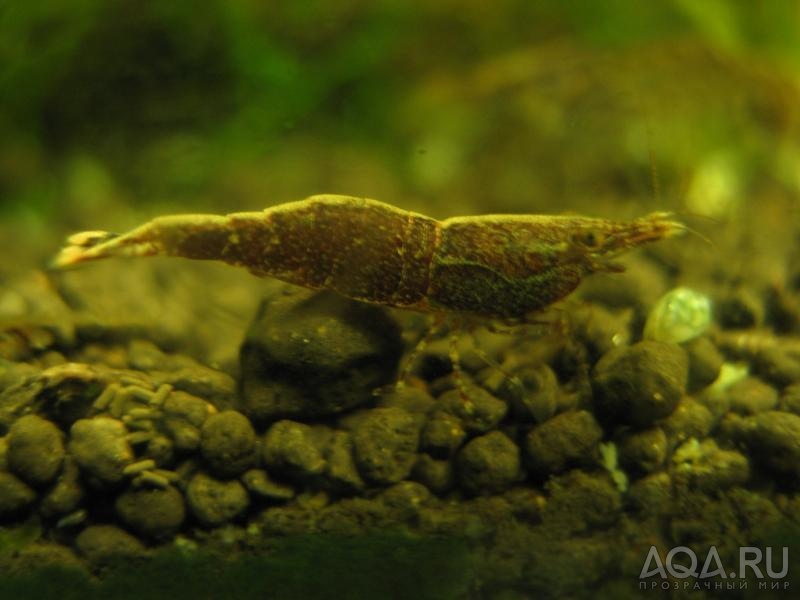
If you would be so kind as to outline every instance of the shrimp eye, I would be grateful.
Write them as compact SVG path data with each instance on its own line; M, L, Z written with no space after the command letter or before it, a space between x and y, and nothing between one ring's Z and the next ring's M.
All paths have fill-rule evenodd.
M573 242L591 250L599 248L602 244L604 240L603 234L597 231L590 229L576 233L573 237Z

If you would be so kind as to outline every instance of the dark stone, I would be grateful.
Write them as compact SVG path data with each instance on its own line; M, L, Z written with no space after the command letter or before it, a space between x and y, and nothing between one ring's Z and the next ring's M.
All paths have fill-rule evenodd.
M277 482L270 478L266 471L262 469L251 469L242 475L241 480L248 492L257 497L274 501L287 501L291 499L295 496L295 489L284 483Z
M368 481L378 484L398 483L409 475L416 460L419 441L419 428L413 415L399 408L381 408L372 410L357 424L353 431L354 457L360 473Z
M689 369L688 388L690 392L701 390L711 384L717 377L724 362L724 357L713 343L705 335L690 341L684 345L689 357Z
M548 365L542 364L535 367L528 367L514 372L514 379L506 378L499 395L509 400L512 413L515 418L525 421L541 423L552 417L557 412L559 389L557 378L554 372Z
M753 364L755 372L767 381L779 387L783 387L800 381L800 362L788 352L779 347L763 348L753 357Z
M219 526L232 520L244 512L249 504L249 496L243 484L237 480L219 480L203 472L198 472L189 483L186 490L188 507L191 513L201 524L211 527Z
M726 391L728 398L730 410L743 415L750 415L773 409L778 405L778 392L772 387L756 377L748 377L735 383Z
M456 460L459 483L467 493L478 495L497 493L505 489L519 479L521 471L520 450L510 438L500 431L493 431L482 436L474 438L464 446L458 454Z
M800 416L782 411L768 411L746 418L743 427L739 430L738 435L743 437L750 450L759 460L763 464L776 473L790 476L796 487L800 474Z
M663 465L667 457L668 445L667 437L662 429L657 426L646 430L629 432L621 436L617 442L619 461L620 465L627 471L640 475L652 472Z
M744 329L753 327L763 322L764 310L762 302L749 291L744 289L739 289L719 301L716 307L716 319L722 327L730 329Z
M241 474L254 464L256 457L256 434L249 420L241 413L234 411L224 411L208 418L201 429L201 438L200 447L203 457L211 472L220 477L233 477Z
M445 458L452 455L461 445L466 437L466 433L459 418L448 412L439 411L433 414L423 427L421 434L421 446L437 458Z
M412 473L412 478L423 485L436 494L443 494L451 490L455 484L455 472L453 464L450 460L438 460L427 454L421 454L414 466Z
M398 327L382 308L353 301L328 292L312 294L296 292L291 295L279 294L264 300L240 350L241 374L241 397L237 408L260 423L279 418L316 417L335 414L372 401L374 390L394 380L403 345Z
M89 419L82 419L75 422L70 431L69 451L81 469L93 478L107 484L117 484L124 479L123 469L134 460L134 455L127 438L128 431L122 421L109 417L100 416Z
M439 407L444 411L458 418L466 431L472 433L485 433L494 429L506 415L508 411L508 405L503 401L497 398L481 387L470 385L463 390L455 389L446 392L438 398Z
M312 428L305 424L286 420L282 420L272 425L265 434L261 447L263 463L270 469L285 476L302 481L307 481L320 475L325 467L325 461L322 454L315 441Z
M622 502L619 490L615 487L607 473L587 473L576 469L562 475L554 477L548 481L546 488L550 496L543 512L543 522L546 527L555 531L562 536L610 527L620 518Z
M59 472L65 455L65 451L62 433L56 425L36 415L27 415L17 420L11 427L8 437L8 452L7 457L9 468L21 478L31 485L41 487L53 481Z
M10 473L0 472L0 520L16 516L30 506L36 500L36 494L31 488L18 478Z
M169 486L164 489L130 489L121 494L116 500L115 507L120 520L136 534L153 539L165 539L177 532L184 521L186 513L184 499L180 492L173 486Z
M91 525L79 533L75 541L76 550L95 567L115 564L119 561L140 557L146 554L146 548L138 539L127 532L113 525Z
M591 413L585 410L565 412L532 429L525 439L525 454L527 463L537 474L544 475L561 472L571 466L587 466L597 462L598 456L598 445L603 436L603 431Z
M325 476L330 485L335 491L351 493L365 489L365 484L358 471L353 454L353 447L352 434L345 431L335 431L327 445L325 451L326 464L325 469Z
M630 346L617 348L605 354L595 366L593 377L596 413L604 421L631 425L642 428L648 427L654 422L671 414L685 392L688 374L688 359L685 350L680 345L647 340Z
M71 456L67 456L64 461L59 475L54 485L49 488L43 496L38 511L47 518L65 515L77 509L85 494L78 467L75 461Z

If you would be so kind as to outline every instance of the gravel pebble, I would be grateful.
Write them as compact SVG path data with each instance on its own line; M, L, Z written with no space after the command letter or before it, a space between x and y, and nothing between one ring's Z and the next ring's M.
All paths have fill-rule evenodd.
M401 408L378 408L370 411L356 426L353 431L354 457L360 473L367 480L376 484L387 484L399 482L409 475L414 464L419 443L419 428L413 415Z
M243 484L250 493L254 495L268 500L281 501L285 501L289 500L295 496L295 490L289 485L275 481L269 477L268 473L262 469L250 469L242 475L241 479Z
M337 414L373 400L373 390L393 381L403 347L398 327L383 308L353 301L329 292L296 291L291 294L278 293L263 302L247 333L240 351L241 377L241 391L238 408L257 422L264 422L278 418L316 417Z
M0 472L0 519L12 517L29 507L36 500L36 493L27 484L11 473L4 472Z
M729 329L745 329L753 327L762 322L764 317L764 309L763 304L749 289L738 289L716 303L715 311L717 320L722 327Z
M116 561L140 557L146 553L146 548L137 538L120 528L112 525L90 525L78 534L75 540L75 547L79 554L85 558L95 567L100 567L115 563Z
M452 455L462 444L466 437L466 433L459 418L449 412L437 411L428 420L422 428L420 442L421 447L432 455L439 458L446 458Z
M705 438L711 430L714 422L714 417L709 409L703 404L690 396L683 396L670 416L661 421L661 426L668 438L671 445L675 446L692 437L700 439Z
M287 420L283 420L275 423L269 428L263 438L261 449L263 462L270 469L285 476L299 480L308 480L321 474L325 467L325 461L322 454L315 441L312 428L305 424Z
M550 496L543 512L543 523L547 528L555 531L561 536L609 527L619 519L622 506L620 493L606 473L587 473L577 469L549 479L545 487Z
M756 377L747 377L728 388L727 392L730 410L743 415L751 415L776 408L778 402L778 392L768 384Z
M496 428L508 411L508 407L505 402L493 396L486 390L480 387L470 385L465 389L466 399L460 390L456 389L448 391L438 397L438 405L441 410L459 418L465 430L471 433L485 433Z
M750 475L749 461L742 453L732 450L720 449L712 438L699 442L693 439L688 441L682 446L676 449L673 459L675 465L673 469L673 482L677 485L709 493L719 492L746 483Z
M777 473L789 475L797 480L800 476L800 416L782 411L766 411L745 419L743 433L747 444L752 453L757 456L762 463Z
M455 471L452 460L438 460L427 454L421 454L418 459L413 468L411 477L416 481L424 485L433 492L441 495L451 490L455 485Z
M783 391L780 398L780 405L782 410L796 414L800 414L800 384L793 384L786 387Z
M75 459L79 467L101 483L115 484L120 482L124 479L123 469L134 460L134 456L126 437L128 432L124 424L116 419L101 416L90 419L80 419L73 424L70 431L69 452Z
M548 365L543 364L535 367L528 367L514 372L515 381L506 377L501 396L509 400L512 413L516 419L529 422L543 423L554 415L558 407L559 386L555 373Z
M162 410L166 416L178 417L184 420L196 428L200 428L208 417L217 411L214 407L204 399L179 390L173 390L164 401L162 406Z
M753 360L755 372L769 382L779 387L783 387L791 384L800 381L800 362L793 356L779 347L764 348L754 356Z
M532 429L528 434L524 443L526 463L536 472L541 475L561 472L570 466L590 465L598 461L598 445L603 436L603 431L591 413L583 410L565 412Z
M169 436L173 444L175 451L181 453L190 453L196 450L200 445L200 430L183 419L167 417L162 420L163 429Z
M703 389L712 383L717 378L725 358L711 340L706 335L690 341L684 345L688 355L689 363L688 390L694 392Z
M220 480L200 471L190 481L186 491L188 507L192 515L202 524L209 527L217 527L234 519L245 511L249 504L249 496L243 484L237 480Z
M129 489L122 493L115 502L116 513L125 526L129 528L136 534L147 538L158 539L165 539L177 532L185 520L186 513L184 499L180 492L173 485L162 489L149 488Z
M47 518L69 514L78 508L85 495L85 491L80 476L80 472L75 460L70 456L66 456L61 471L54 485L48 489L43 496L39 506L40 513Z
M672 479L666 471L657 471L635 481L631 484L628 494L628 500L634 509L648 515L660 515L673 501L673 486Z
M630 346L617 348L605 354L596 365L594 371L595 402L597 411L602 419L612 423L625 423L642 428L652 425L655 421L671 414L685 392L688 375L688 358L685 350L679 345L646 340Z
M467 493L478 495L497 493L508 487L520 477L521 468L520 451L516 444L506 435L499 431L493 431L469 441L459 452L456 459L458 478L460 484Z
M256 456L256 434L249 420L243 414L231 410L227 410L211 416L206 420L201 429L200 448L203 457L210 471L215 475L221 477L234 477L240 475L254 464Z
M8 436L8 452L7 457L9 468L22 479L35 487L42 487L52 482L59 473L65 454L62 432L55 424L36 415L26 415L17 420L10 429Z
M345 431L335 431L326 446L325 455L326 464L325 471L325 476L335 490L347 493L363 490L366 486L358 470L353 454L353 446L352 435Z
M619 462L624 469L639 475L653 472L664 464L667 456L668 444L667 436L661 428L655 427L645 430L635 431L622 435L617 443Z

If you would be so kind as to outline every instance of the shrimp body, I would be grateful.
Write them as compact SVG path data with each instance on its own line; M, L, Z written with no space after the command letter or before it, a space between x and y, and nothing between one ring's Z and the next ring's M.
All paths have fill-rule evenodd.
M518 215L492 215L449 218L441 221L370 199L331 195L320 195L254 212L235 213L228 215L179 215L158 217L126 234L87 232L73 235L55 261L55 267L65 267L91 260L119 256L167 255L193 259L218 260L248 269L257 276L268 276L312 289L329 289L356 300L426 312L451 313L514 320L540 310L571 293L586 275L600 271L622 271L612 260L627 250L683 232L684 227L664 213L655 213L638 219L622 221L574 216Z

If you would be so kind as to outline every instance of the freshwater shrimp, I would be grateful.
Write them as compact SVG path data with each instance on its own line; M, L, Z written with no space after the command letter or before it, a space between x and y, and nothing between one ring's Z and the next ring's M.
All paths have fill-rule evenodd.
M71 235L53 265L60 269L88 261L113 257L171 256L204 260L217 260L246 268L256 276L267 276L312 289L329 289L354 300L438 315L471 316L514 323L542 310L571 293L585 276L598 272L620 272L625 269L613 260L631 249L685 232L685 225L671 219L670 213L656 212L630 221L574 216L526 215L491 215L456 217L438 220L371 199L337 195L318 195L258 211L218 215L162 215L124 234L92 231Z
M172 256L204 260L217 260L246 268L256 276L267 276L312 289L328 289L354 300L433 314L434 322L407 358L395 385L401 387L416 357L442 323L450 322L456 332L466 318L499 321L513 326L570 294L586 276L596 272L620 272L625 269L613 259L634 248L684 232L685 226L663 211L626 221L576 216L525 215L496 215L453 217L441 221L370 199L336 195L319 195L257 211L218 215L162 215L122 235L97 230L75 234L53 262L58 269L93 260L114 257ZM467 402L457 349L457 334L450 336L449 352L457 387ZM479 351L489 365L493 362Z

